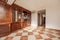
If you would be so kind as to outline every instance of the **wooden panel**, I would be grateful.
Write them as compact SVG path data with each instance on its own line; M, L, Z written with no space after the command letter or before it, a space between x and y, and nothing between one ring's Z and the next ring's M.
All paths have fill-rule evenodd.
M12 23L11 24L12 28L12 32L16 30L21 29L25 27L30 23L31 23L31 16L31 11L28 10L22 7L15 4L14 4L10 7L12 7L12 13L13 11L12 16ZM27 22L27 20L22 22L22 20L24 20L22 17L22 13L24 13L24 15L30 16L29 18L30 18ZM16 10L18 15L21 14L21 19L17 18L19 19L16 21L14 21L16 15L14 15L16 12Z
M10 26L6 25L0 25L0 34L1 34L5 33L9 31L9 28L8 27Z
M6 24L4 25L0 25L0 37L2 36L6 36L5 35L10 33L9 26L10 25Z
M7 24L12 22L12 11L10 6L8 5L4 6L5 7L1 6L5 9L6 13L5 17L1 19L0 20L0 24ZM3 10L3 12L4 12L4 11Z
M11 24L12 28L12 32L21 28L21 24L18 22L13 23Z

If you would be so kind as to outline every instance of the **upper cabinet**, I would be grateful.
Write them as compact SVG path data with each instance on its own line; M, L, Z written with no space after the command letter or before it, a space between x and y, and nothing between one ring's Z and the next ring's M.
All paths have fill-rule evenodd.
M6 4L3 5L1 2L0 7L0 24L3 24L14 23L18 22L22 24L25 23L29 24L26 22L30 21L28 22L31 23L31 11L28 10L22 7L15 4L10 5Z
M12 10L13 10L12 16L13 15L13 19L12 19L12 22L14 23L12 24L15 27L15 24L18 24L18 26L20 25L21 28L26 27L26 26L31 24L31 11L28 10L22 7L15 4L12 5ZM14 25L13 24L14 24Z
M10 5L6 4L4 4L0 2L0 24L5 24L13 22L12 21L12 13Z
M23 19L21 20L28 19L30 18L31 14L32 13L28 10L22 7L15 4L12 5L13 13L13 22L15 22L19 21L20 23L21 19ZM29 18L28 18L28 17L29 17Z

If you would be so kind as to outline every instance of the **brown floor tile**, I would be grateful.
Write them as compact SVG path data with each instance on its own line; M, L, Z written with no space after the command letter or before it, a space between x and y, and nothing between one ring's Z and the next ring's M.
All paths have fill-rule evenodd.
M60 35L60 33L55 33L58 35Z
M4 40L12 40L13 37L8 37Z
M57 37L51 34L47 34L48 37L52 38Z
M48 33L53 34L55 32L48 31Z
M60 39L60 37L57 38Z
M42 36L40 35L35 35L36 39L42 39Z
M33 35L33 32L28 32L28 35Z
M38 40L44 40L42 39L35 39Z
M45 31L44 27L41 31Z
M21 33L17 33L16 36L21 36L23 34Z
M59 33L60 33L60 30L54 30Z
M47 38L44 40L53 40L51 38Z
M32 32L36 32L36 30L32 30Z
M49 29L48 27L48 30L53 31L55 31L55 29Z
M27 30L23 30L23 32L29 32Z
M60 30L54 30L59 33L60 33Z
M39 34L44 34L44 32L39 32Z
M28 36L22 36L20 40L28 40Z

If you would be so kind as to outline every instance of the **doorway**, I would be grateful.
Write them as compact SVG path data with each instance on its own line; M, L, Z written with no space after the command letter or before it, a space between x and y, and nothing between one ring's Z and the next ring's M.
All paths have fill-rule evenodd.
M45 27L46 21L46 10L45 9L43 10L39 10L38 13L38 26L42 26Z

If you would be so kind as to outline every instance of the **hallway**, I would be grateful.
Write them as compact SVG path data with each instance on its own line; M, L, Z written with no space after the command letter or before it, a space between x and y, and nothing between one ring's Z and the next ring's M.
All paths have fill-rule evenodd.
M1 37L0 40L60 40L60 30L51 29L47 28L46 29L41 27L39 27L35 29L30 27L27 27L19 30L17 30L9 35L4 37Z

